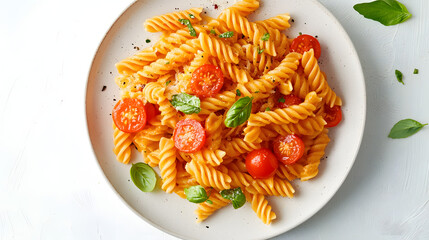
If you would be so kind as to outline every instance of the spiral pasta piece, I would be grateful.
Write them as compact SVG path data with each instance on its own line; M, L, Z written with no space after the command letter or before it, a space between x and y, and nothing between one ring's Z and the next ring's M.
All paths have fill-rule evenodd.
M253 93L258 91L262 93L266 93L272 90L279 84L282 82L286 82L286 80L290 79L295 72L298 67L300 58L301 59L302 55L298 53L293 52L288 54L277 67L265 74L259 79L250 82L245 84L238 84L237 88L239 89L244 96L251 96Z
M261 132L261 128L258 126L246 126L243 131L245 135L243 140L249 143L258 143L262 142L262 140L260 136Z
M216 94L215 96L202 99L200 104L201 110L199 114L209 114L216 111L223 109L227 109L232 106L235 101L236 97L236 93L231 91L224 91L224 92Z
M142 69L144 66L148 65L152 62L156 61L159 57L153 47L149 47L140 51L134 55L123 60L115 64L116 67L119 74L128 75L135 73Z
M159 165L160 160L159 155L160 157L160 151L161 150L157 149L156 150L149 153L145 151L142 152L143 156L143 161L152 167L155 167Z
M220 40L213 38L209 35L205 33L200 33L199 37L197 38L200 40L200 44L203 51L208 53L212 56L219 58L220 61L224 61L230 63L238 63L239 61L238 57L238 53L234 51L234 49Z
M273 57L263 52L261 53L259 48L254 46L255 45L247 44L240 47L243 49L243 53L242 53L244 58L252 62L252 63L255 68L260 73L266 74L271 69L273 61Z
M304 102L298 105L293 105L287 108L279 109L272 111L260 112L255 114L251 114L248 121L248 126L257 126L261 127L272 123L277 124L281 124L296 123L300 120L307 118L309 116L313 115L313 111L316 109L316 105L322 100L315 92L310 92L307 96Z
M159 110L161 113L162 118L161 123L171 128L174 128L179 119L178 120L177 111L171 104L168 99L164 96L165 88L158 82L151 82L145 85L143 90L143 94L148 102L159 105Z
M245 70L237 66L237 65L222 61L218 59L214 58L212 58L211 60L210 58L210 63L218 67L222 70L223 76L230 79L235 83L245 83L253 80L252 76Z
M322 72L321 72L317 62L317 59L315 58L313 48L303 54L302 63L302 67L304 68L304 72L307 76L309 81L310 91L315 91L319 96L323 98L326 103L331 107L335 105L342 106L342 101L329 86Z
M206 143L205 144L209 149L214 150L218 149L221 143L222 137L223 116L218 116L214 113L210 113L208 117L205 120L206 139Z
M160 173L162 179L162 183L161 187L164 191L168 193L172 193L176 185L176 177L177 173L176 164L176 149L174 145L174 140L166 138L161 138L159 143L160 153L160 159L159 163Z
M231 202L228 200L223 198L219 193L215 192L214 192L210 195L209 199L211 203L206 202L200 203L195 211L195 213L197 216L197 222L201 222L208 218L211 215L217 210L229 204Z
M259 1L260 0L244 0L236 3L229 8L230 9L234 11L235 11L242 16L246 16L250 14L258 9L260 4Z
M248 19L240 15L240 13L232 9L225 9L218 18L222 20L227 24L228 28L233 29L235 32L240 33L250 38L254 45L259 45L260 49L264 49L266 53L272 56L276 56L276 50L273 41L269 39L265 41L261 40L262 36L267 33L263 27L255 23L247 21Z
M175 32L169 33L162 37L159 41L154 44L153 48L159 53L163 55L165 55L172 50L187 42L189 40L195 39L195 37L190 35L189 30L187 29L180 29ZM204 28L199 26L194 26L197 35L202 32L206 32Z
M273 177L265 179L256 179L249 183L251 184L245 190L249 192L255 194L270 195L287 197L292 198L295 191L291 184L286 180L283 180L279 178Z
M151 79L156 79L163 75L164 75L175 69L177 69L182 66L193 58L195 54L200 47L198 39L192 39L183 44L181 44L179 48L176 48L167 53L166 58L159 59L149 65L142 67L144 68L140 71L136 73L143 77Z
M256 21L256 23L261 25L265 27L263 28L270 28L279 30L281 31L290 28L290 22L289 24L290 16L288 13L284 13L286 14L281 14L274 17L270 18L260 21Z
M308 154L307 155L306 161L307 163L304 167L303 172L301 175L301 181L306 181L310 179L315 177L318 173L318 167L320 163L320 159L322 158L325 153L324 151L327 145L330 141L330 140L327 134L329 130L325 129L314 141L313 145L311 146Z
M259 145L261 144L248 142L240 138L235 138L230 141L224 141L222 146L220 147L231 157L235 157L240 155L244 153L250 152L253 150L258 149L262 146Z
M191 9L169 13L147 19L144 23L145 31L152 32L171 31L175 31L184 27L185 26L178 21L180 19L188 19L191 23L196 23L201 21L200 13L202 12L202 8L191 8ZM195 17L193 18L189 15L191 14Z
M132 134L123 132L117 128L115 124L113 122L114 135L113 133L114 146L113 150L116 156L116 159L120 162L126 164L130 161L131 157L131 149L130 145L132 144L133 135Z
M317 116L313 117L310 117L299 121L295 124L292 123L279 125L275 124L272 124L267 127L271 128L279 134L283 136L290 134L294 134L293 133L301 135L312 135L320 133L324 128L326 124L326 122L322 116Z
M200 163L197 161L192 160L186 164L185 169L189 173L196 179L198 183L204 187L212 187L218 190L229 189L230 187L231 178L226 174L219 171L212 167L212 166Z
M253 210L262 221L265 224L269 225L275 218L276 220L276 214L272 211L272 207L269 205L267 200L266 200L264 195L260 194L254 194L246 192L245 191L245 195L248 202L250 202Z
M198 161L200 163L213 166L218 166L223 162L223 158L226 154L224 151L220 150L213 150L205 148L201 150L194 153L188 154L190 155L192 160Z

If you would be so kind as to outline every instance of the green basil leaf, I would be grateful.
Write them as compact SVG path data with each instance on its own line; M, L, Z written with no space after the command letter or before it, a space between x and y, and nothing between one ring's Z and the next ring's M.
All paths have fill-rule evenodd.
M404 22L412 16L408 11L406 7L401 3L395 0L377 0L372 2L364 3L354 5L354 9L366 18L371 19L377 21L386 26L395 25Z
M403 79L403 75L399 70L395 70L395 74L398 82L402 83L404 85Z
M421 130L424 126L429 125L427 124L422 124L412 119L404 119L395 124L392 128L388 136L390 138L394 139L405 138L410 136L416 133Z
M264 51L264 49L260 49L259 45L257 48L257 50L258 54L262 54Z
M188 201L195 203L200 203L205 202L208 198L208 196L205 190L202 186L198 185L194 186L193 186L184 189L184 192Z
M193 19L196 17L192 14L189 14L189 16L192 20Z
M186 93L182 93L174 95L173 95L171 100L170 101L171 103L177 110L187 114L199 113L201 111L200 104L200 100L198 97L190 95Z
M187 26L190 32L190 36L192 36L196 37L196 32L191 23L189 19L179 19L178 21L182 24Z
M419 72L419 70L415 68L413 72L413 74L418 74Z
M270 111L272 110L268 107L264 110L266 111Z
M141 191L146 192L152 192L155 187L157 179L155 171L147 164L140 162L139 163L133 164L130 170L130 175L133 182Z
M244 123L250 116L252 107L252 103L253 97L252 98L248 97L243 97L236 101L231 107L228 111L224 123L226 127L232 127L230 128L236 127Z
M228 32L226 32L219 35L219 38L229 38L233 37L234 33L235 32L230 31Z
M210 32L212 34L216 36L217 36L216 31L213 29L211 29Z
M223 190L220 192L221 196L225 199L231 200L233 205L234 209L237 209L241 207L245 204L246 200L245 196L242 191L240 187L233 189L229 189Z
M285 102L285 99L282 97L278 99L278 102L283 103Z
M261 38L262 41L266 41L270 38L270 34L269 33L265 33Z
M238 89L236 89L236 96L241 96L241 91Z
M167 82L165 83L167 87L171 82L171 80L167 80L169 81L165 81Z

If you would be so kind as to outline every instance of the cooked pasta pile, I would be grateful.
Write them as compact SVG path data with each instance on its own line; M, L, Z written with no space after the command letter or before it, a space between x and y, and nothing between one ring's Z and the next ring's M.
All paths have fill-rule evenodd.
M196 185L201 185L210 193L211 202L199 203L195 212L199 222L204 220L217 210L231 203L219 194L220 190L240 187L259 218L267 225L277 218L266 197L271 195L292 198L295 191L290 181L297 179L304 181L314 178L318 173L318 167L326 146L330 141L325 119L325 106L342 105L341 100L328 85L325 74L320 70L313 49L302 54L288 51L291 42L282 31L290 27L288 14L282 14L262 21L250 22L246 17L259 7L259 0L243 0L226 9L216 19L202 15L202 8L193 8L147 19L144 24L147 31L163 33L160 39L151 47L144 49L116 64L119 75L115 80L121 90L121 98L136 98L155 105L160 113L150 120L142 130L136 133L121 132L114 123L114 151L118 161L125 164L130 161L132 143L142 153L144 162L153 167L159 167L162 181L161 188L168 193L175 193L185 199L184 189ZM247 154L252 150L271 147L271 143L278 135L297 134L302 138L305 148L303 157L295 163L290 165L280 164L274 176L264 179L255 179L248 173L244 160ZM193 94L189 86L192 74L197 68L206 64L211 64L220 68L226 81L220 92L213 96L200 98L201 112L187 115L177 110L170 102L173 95L183 92ZM207 135L204 147L195 153L185 153L176 149L172 134L177 123L184 118L191 118L201 123ZM245 123L233 128L226 127L224 122L227 111L239 99L246 96L253 97L251 115ZM302 103L285 108L278 108L276 104L280 95L286 96L291 94L303 99ZM195 31L194 37L187 26L177 20L187 18ZM233 36L226 38L219 38L219 34L233 31ZM262 40L267 34L270 38Z

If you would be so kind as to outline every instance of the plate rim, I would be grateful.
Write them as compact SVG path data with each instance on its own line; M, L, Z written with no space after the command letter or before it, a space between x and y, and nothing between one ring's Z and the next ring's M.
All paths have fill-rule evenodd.
M360 84L363 90L361 94L363 98L362 107L362 120L360 126L361 130L359 134L359 140L356 147L356 151L348 169L344 172L344 176L341 180L336 188L332 192L329 197L324 200L316 209L318 209L303 217L300 221L296 221L290 229L279 231L267 231L266 239L282 235L294 229L310 219L324 208L329 201L336 195L338 191L343 185L353 167L361 147L366 124L367 110L367 99L365 78L359 55L352 40L351 40L349 35L337 18L332 13L329 9L325 7L322 3L317 0L308 0L324 11L327 16L337 25L337 27L345 37L345 39L351 47L352 57L355 58L357 65L356 67L359 74ZM170 230L159 225L147 218L130 205L118 191L109 179L102 168L95 152L89 128L88 109L88 95L89 91L88 87L92 70L94 66L96 58L100 51L102 45L117 23L128 10L142 0L135 0L131 2L119 13L106 32L101 38L94 53L86 75L85 94L84 93L85 124L86 133L87 138L91 144L91 151L96 164L97 168L101 174L103 179L114 193L115 196L129 209L147 223L159 230L172 236L182 239L185 237L189 238L178 233Z

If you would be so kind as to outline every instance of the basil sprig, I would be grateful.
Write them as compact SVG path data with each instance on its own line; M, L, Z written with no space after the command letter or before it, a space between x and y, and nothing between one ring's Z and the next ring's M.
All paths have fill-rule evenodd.
M233 37L234 33L235 32L229 31L227 32L225 32L219 35L218 37L221 38L229 38Z
M190 36L192 36L196 37L196 32L191 23L189 19L178 19L178 21L182 24L187 26L189 30L190 34Z
M250 116L252 107L252 103L253 97L252 98L248 97L243 97L236 101L231 107L228 111L224 123L226 127L232 127L230 128L236 127L244 123Z
M421 130L424 126L429 125L426 123L427 124L422 124L415 120L411 119L404 119L395 124L392 128L388 136L390 138L394 139L405 138L410 136L416 133Z
M265 33L261 38L262 41L266 41L270 38L270 34L269 33Z
M400 70L395 70L395 74L398 82L403 84L404 85L403 79L403 75L402 72L398 71Z
M130 175L133 182L141 191L146 192L152 192L155 187L157 180L156 174L154 170L147 164L140 162L139 163L133 164L130 170Z
M395 0L377 0L372 2L364 3L354 5L354 9L366 18L371 19L377 21L386 26L395 25L404 22L412 16L408 11L406 7L401 3Z
M203 187L199 185L195 185L197 186L193 186L184 189L184 192L188 201L195 203L201 203L207 201L209 197Z
M220 192L221 196L225 199L231 200L233 205L234 209L237 209L241 207L245 204L246 200L245 196L242 191L240 187L233 189L229 189L223 190Z
M179 93L181 94L176 94L172 96L172 98L170 102L177 110L187 114L199 113L201 111L200 104L200 100L198 97L190 95L186 93Z

